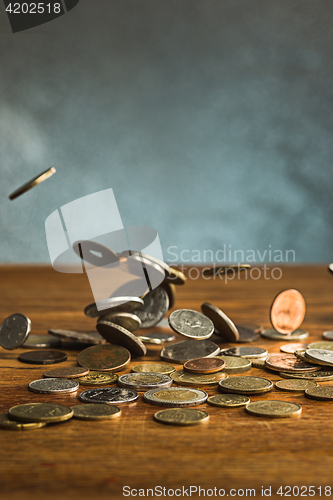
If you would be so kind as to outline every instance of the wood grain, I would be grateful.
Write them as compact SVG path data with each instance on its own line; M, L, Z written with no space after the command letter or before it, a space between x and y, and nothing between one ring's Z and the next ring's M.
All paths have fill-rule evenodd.
M206 405L199 406L210 414L209 423L192 428L181 428L159 424L153 420L153 415L159 408L143 403L141 395L139 402L123 408L122 418L104 422L86 422L74 420L28 432L13 432L0 430L1 452L0 456L1 488L3 498L52 498L123 498L123 487L139 488L153 488L158 485L171 489L193 486L220 489L256 488L256 497L261 497L261 487L272 487L273 494L281 485L332 486L333 453L333 403L311 401L300 395L295 396L275 390L267 394L252 397L253 402L260 399L283 399L301 404L304 410L300 419L273 420L248 416L242 408L222 409ZM178 286L176 308L190 308L199 310L202 302L209 301L220 307L235 323L250 322L269 327L269 306L277 293L286 288L296 288L303 293L307 303L307 315L302 327L310 332L309 341L322 340L322 332L333 327L333 277L328 274L325 266L303 266L283 267L283 276L281 280L247 279L242 276L226 283L219 278L188 280L185 286ZM78 329L87 330L94 329L95 321L83 315L83 307L94 300L86 276L61 274L46 266L2 265L0 269L0 320L15 312L21 312L29 316L32 322L32 333L46 333L49 328ZM13 405L29 402L57 402L67 405L79 404L77 394L58 397L35 394L28 391L27 386L30 381L41 378L44 371L51 368L20 363L17 358L22 349L7 351L1 349L0 411L6 411ZM262 338L253 345L265 347L271 352L278 352L283 342L272 341ZM279 375L253 368L249 375L264 376L274 381L279 379ZM76 364L77 351L69 350L67 362L57 366L72 366ZM159 347L150 348L144 361L159 359ZM129 372L132 365L142 362L137 357L123 373ZM209 394L218 393L217 389L208 389ZM283 498L274 494L270 498Z

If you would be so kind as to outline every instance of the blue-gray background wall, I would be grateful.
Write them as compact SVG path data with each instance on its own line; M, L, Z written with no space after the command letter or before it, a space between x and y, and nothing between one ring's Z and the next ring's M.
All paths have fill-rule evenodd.
M41 27L13 34L1 1L0 16L0 261L48 261L44 222L47 216L62 205L87 194L112 186L125 225L149 225L158 230L166 259L170 244L181 250L219 250L226 244L235 249L263 251L268 248L295 251L297 261L331 261L333 254L333 167L333 81L333 3L328 0L158 0L81 0L77 7L65 15ZM48 181L13 201L7 195L21 184L52 165L58 172Z

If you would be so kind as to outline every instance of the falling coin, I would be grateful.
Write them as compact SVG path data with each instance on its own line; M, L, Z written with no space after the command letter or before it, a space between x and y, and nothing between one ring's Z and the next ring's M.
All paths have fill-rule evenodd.
M51 349L59 347L61 345L61 341L59 339L49 335L29 334L29 336L27 339L21 347L24 348L31 349L42 348L46 348Z
M133 332L141 327L141 321L139 317L134 314L128 313L123 312L123 313L110 314L100 317L101 320L107 321L120 326L128 331Z
M160 362L160 363L156 362L158 363L148 363L144 364L136 365L132 367L132 372L137 373L157 373L169 375L176 370L175 369L175 368L167 363Z
M316 382L308 380L300 379L287 379L285 380L281 380L277 382L276 381L275 387L280 390L290 392L306 392L304 391L310 388L311 388L319 386Z
M172 387L168 389L152 389L144 393L143 398L145 402L155 405L172 407L177 406L181 407L192 406L202 404L206 401L208 396L206 392L196 389L192 388L180 387Z
M302 372L319 371L321 368L302 361L298 359L295 355L291 354L275 354L266 359L265 363L267 368L271 369L275 371L287 371Z
M186 361L183 368L186 371L197 374L207 374L214 373L222 371L225 365L225 361L223 359L215 357L216 358L209 358L205 357L203 358L199 358Z
M48 378L67 378L71 379L81 377L89 374L89 369L81 367L63 367L55 369L46 371L43 375L43 377Z
M131 356L128 350L123 347L114 345L110 345L105 345L92 346L79 353L77 360L79 365L91 370L102 371L115 371L124 369L129 362L130 362Z
M95 385L109 385L113 384L117 381L118 377L119 376L114 373L108 372L104 372L92 371L89 374L76 379L79 383L81 385L88 385L86 386Z
M280 351L284 353L290 354L294 354L296 350L305 349L309 348L307 344L297 343L292 343L290 344L286 344L280 347Z
M68 339L80 342L87 343L95 345L102 344L106 343L105 339L96 331L90 332L74 331L68 330L54 329L50 329L49 332L52 335L58 337L62 339Z
M218 332L222 334L231 342L237 342L239 339L239 334L238 330L232 321L228 317L225 313L218 308L212 304L206 302L201 305L202 313L207 316L213 323L215 328Z
M252 366L252 360L247 359L233 356L229 356L219 355L217 357L225 362L225 367L224 365L223 371L229 374L232 374L243 373L250 370Z
M231 356L247 358L247 359L258 358L267 357L268 351L265 349L258 347L232 347L234 348L221 349L221 354L225 356Z
M175 340L175 336L171 333L153 332L149 333L147 333L144 335L137 336L142 342L150 344L161 344L169 342Z
M171 313L169 317L169 325L175 332L190 338L198 339L203 340L208 339L214 332L214 326L212 321L206 316L196 311L191 310L187 309L180 309Z
M159 285L166 290L169 300L169 309L173 308L175 304L176 298L176 286L172 283L169 282L165 280Z
M251 394L259 394L267 392L272 390L273 384L270 380L263 378L259 377L245 376L238 376L224 380L220 381L218 387L221 392L233 393L246 395Z
M103 300L96 303L89 304L84 310L85 314L90 317L97 317L102 316L107 314L111 314L123 312L127 312L131 313L141 307L144 303L141 298L137 297L123 296L125 297L115 297Z
M97 388L84 391L79 396L80 400L85 403L93 403L116 404L131 403L136 401L140 397L136 391L123 388Z
M163 360L170 361L183 364L188 360L201 357L210 357L214 356L220 352L218 345L208 340L203 340L199 341L195 340L189 340L176 343L169 346L165 346L161 351L160 355Z
M8 350L12 350L17 348L21 346L27 339L29 335L31 328L31 320L24 315L19 313L16 313L6 318L0 326L0 346Z
M141 321L141 328L149 328L155 326L164 317L168 310L169 306L169 300L168 295L164 288L159 286L147 294L143 299L143 305L134 313L139 317Z
M310 388L305 391L305 396L308 398L320 401L333 401L333 387L317 387L313 388Z
M217 394L219 395L215 395L208 397L207 402L209 404L213 406L224 407L239 407L247 405L250 401L251 400L247 397L239 394Z
M200 424L208 421L209 415L204 411L195 409L177 408L172 409L167 409L158 411L154 416L154 419L160 423L183 426Z
M73 414L73 410L66 406L56 404L46 403L28 403L15 406L9 409L8 413L10 418L12 418L15 420L26 422L45 422L47 423L64 421L72 418Z
M146 346L142 343L140 339L130 332L121 326L105 320L99 319L97 323L96 328L101 335L109 342L113 344L119 345L129 350L132 355L137 356L144 356L147 352Z
M29 383L28 388L32 392L44 394L58 394L69 393L77 391L79 387L79 383L76 381L67 379L55 378L46 378L38 380Z
M42 364L40 365L53 364L63 362L67 360L67 354L63 352L59 351L48 350L46 351L30 351L22 353L18 357L19 361L26 363L33 364Z
M41 183L53 175L56 171L55 167L51 167L21 186L9 195L9 199L12 200L23 194L35 186Z
M219 381L224 380L228 378L228 374L223 372L207 374L190 373L183 370L179 370L174 372L170 375L173 381L177 384L185 386L203 386L208 387L218 385Z
M265 401L258 401L250 403L245 408L246 412L252 415L257 416L262 416L272 418L278 418L295 417L301 414L302 410L301 406L291 402L274 400L272 401L267 400Z
M186 276L180 271L177 269L170 267L169 266L170 272L170 276L168 276L166 277L166 281L169 281L176 285L181 285L185 284L186 280Z
M117 383L118 386L139 391L146 391L150 389L170 387L173 381L169 375L157 373L150 372L136 373L133 372L128 374L123 375L118 378Z
M10 419L7 413L4 413L0 414L0 427L1 429L17 431L26 430L32 430L40 428L45 426L46 424L47 423L37 422L26 423L22 422L18 422L14 420Z
M296 330L302 323L304 319L306 310L305 300L300 292L294 289L290 289L281 292L277 295L272 304L270 312L271 325L281 334L290 334Z
M279 333L279 332L274 329L265 329L261 331L261 335L266 338L273 340L292 341L298 340L302 340L308 337L309 333L305 331L300 329L296 329L295 331L288 335Z
M82 420L93 421L97 421L108 420L118 418L121 414L121 409L116 406L112 406L107 404L92 403L88 404L77 405L71 408L74 412L73 417Z

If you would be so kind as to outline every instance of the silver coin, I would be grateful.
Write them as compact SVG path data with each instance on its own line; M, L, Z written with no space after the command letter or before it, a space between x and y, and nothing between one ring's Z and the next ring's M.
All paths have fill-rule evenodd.
M208 394L204 391L192 388L186 387L173 387L165 389L160 388L156 389L152 389L144 393L143 397L144 401L150 404L161 406L172 407L181 407L192 406L202 404L207 400Z
M325 381L333 380L333 371L325 370L326 371L310 372L301 373L289 372L279 372L279 375L284 378L292 379L294 378L308 380L312 380L320 382Z
M162 327L167 327L169 328L168 318L164 318L155 326L159 327L164 328Z
M169 317L169 325L175 332L187 337L197 339L203 340L208 338L213 335L214 331L214 324L208 317L201 313L193 310L187 309L180 309L171 313Z
M146 333L148 334L138 336L138 337L142 342L150 344L160 344L158 345L165 343L175 340L175 336L171 333L170 334L159 332L153 332L151 333Z
M198 340L189 340L172 344L172 345L163 347L160 353L161 358L166 361L172 361L176 363L182 364L186 361L192 359L203 357L209 357L217 355L220 351L220 348L214 343L208 340L196 341Z
M83 392L79 395L79 398L82 402L89 403L119 404L126 403L131 403L136 401L139 397L139 395L136 391L122 388L110 388L99 388L87 390Z
M69 393L77 391L79 387L79 383L74 380L65 379L57 378L46 378L38 380L29 383L28 388L31 392L46 394L56 394Z
M314 342L308 345L308 349L322 349L329 350L333 351L333 342L326 341L322 341L320 342Z
M305 356L310 360L322 364L330 366L333 366L333 351L329 350L319 349L307 349L305 352Z
M53 336L68 340L67 339L79 342L86 343L93 345L105 344L106 342L104 338L96 331L87 332L67 330L57 329L50 329L49 332Z
M299 329L296 330L289 335L281 334L274 329L270 328L272 329L265 329L260 332L263 337L268 338L273 340L290 341L301 340L307 338L309 334L306 331Z
M325 331L323 334L323 336L326 340L333 341L333 330L328 330L330 331Z
M32 349L39 348L53 348L60 347L61 343L61 341L57 338L56 338L51 335L46 335L30 334L28 338L21 347L24 348Z
M118 254L119 257L133 257L135 256L144 262L149 261L149 266L153 263L155 264L164 270L166 276L170 276L171 275L171 271L169 265L157 258L140 251L130 250L126 250Z
M140 339L130 332L124 328L108 321L100 320L97 323L96 328L98 331L109 343L122 346L129 350L133 355L138 356L143 356L147 353L147 349Z
M6 318L0 326L0 346L8 350L12 350L17 348L23 344L27 339L29 335L31 328L31 320L24 315L20 313L16 313Z
M208 302L206 302L201 305L201 309L204 315L205 315L213 322L215 330L219 333L226 337L229 342L237 342L239 339L239 333L235 325L225 313L215 306Z
M169 300L168 295L164 288L159 286L147 294L143 299L144 304L134 313L139 317L141 321L141 328L149 328L154 326L161 321L167 312L169 307Z
M109 314L100 316L100 320L110 321L110 322L120 326L131 332L132 332L140 328L141 324L141 321L139 317L131 313L118 313L114 314Z
M125 296L123 297L115 297L103 300L97 303L92 303L85 307L84 312L87 316L92 317L97 317L102 316L108 314L122 312L128 312L130 313L136 310L144 304L143 300L138 297L130 297ZM99 310L97 307L98 304Z
M228 356L233 356L245 358L249 359L256 358L260 358L267 357L268 353L269 352L265 349L257 347L232 347L234 348L223 349L220 351L221 355Z
M143 372L141 373L131 373L120 376L117 381L118 386L139 391L146 391L150 389L170 387L172 385L173 381L169 375L151 372Z

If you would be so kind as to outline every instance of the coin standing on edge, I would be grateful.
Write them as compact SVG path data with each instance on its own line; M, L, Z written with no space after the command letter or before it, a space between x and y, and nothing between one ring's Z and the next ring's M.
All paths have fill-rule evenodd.
M158 411L154 415L154 419L160 423L183 426L200 424L208 421L209 417L208 413L204 411L195 409L179 408L175 408L171 409L167 409Z
M81 420L92 421L96 421L109 420L114 419L120 417L121 413L121 409L117 406L113 406L106 404L93 403L89 404L76 405L72 407L73 413L73 417Z
M55 404L47 403L26 403L28 404L23 404L12 407L8 410L9 417L19 421L28 422L44 422L48 423L65 421L73 417L73 410L67 406Z
M68 379L54 378L42 378L44 379L37 380L29 383L28 388L32 392L44 394L60 394L69 393L77 391L79 387L79 383L76 381Z
M168 295L164 288L160 286L149 292L143 299L143 305L137 310L135 314L140 318L141 322L141 328L149 328L155 326L160 322L167 312L169 307L169 300Z
M164 374L149 372L151 373L135 373L134 372L127 374L123 375L118 378L117 383L118 386L139 391L146 391L150 389L170 387L173 382L172 378L168 375Z
M17 348L21 346L28 338L31 328L31 322L29 318L24 315L20 313L15 313L5 319L0 326L0 346L8 350L12 350Z
M265 401L258 401L250 403L245 407L245 411L250 414L256 416L260 416L272 418L279 418L296 417L300 415L302 411L302 407L299 405L291 402L274 400L272 401L267 400Z
M63 352L59 351L48 350L46 351L31 351L25 352L19 355L18 358L19 361L30 364L38 364L43 365L50 364L54 364L66 361L67 359L67 354Z
M91 346L80 352L77 358L78 365L97 371L116 371L125 368L132 358L128 350L120 346L106 344L106 345Z
M239 333L237 328L235 325L224 312L209 302L206 302L201 305L201 309L204 315L205 315L212 321L215 328L219 333L223 335L227 338L229 342L237 342L239 339Z
M200 312L188 309L179 309L171 313L169 317L169 324L172 329L177 333L186 337L194 339L203 340L207 339L214 334L214 325L212 321L206 316Z
M123 388L97 388L84 391L79 396L80 401L87 403L93 403L116 404L131 403L136 401L139 397L139 395L136 391Z
M143 397L144 401L150 404L161 406L176 407L180 407L193 406L197 405L202 404L207 400L208 394L204 391L192 388L182 387L172 387L168 389L152 389L144 393Z
M300 292L294 289L290 289L282 291L278 294L271 305L270 318L272 326L281 334L290 334L296 330L302 323L304 319L306 310L305 300Z
M250 399L246 396L238 394L219 394L208 397L207 403L213 406L234 408L244 406L250 403Z

